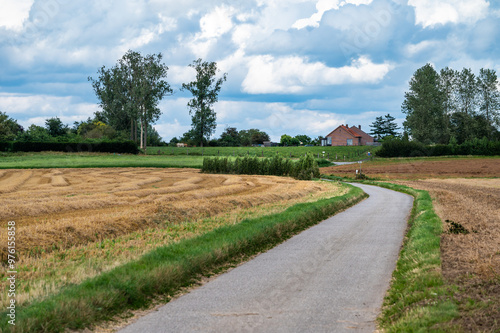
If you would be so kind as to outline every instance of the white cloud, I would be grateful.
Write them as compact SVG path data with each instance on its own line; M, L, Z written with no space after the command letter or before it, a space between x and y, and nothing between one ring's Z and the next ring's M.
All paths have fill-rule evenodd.
M81 121L93 116L93 113L98 110L98 104L86 103L77 101L72 97L61 97L45 95L12 94L8 93L0 93L0 105L2 105L2 111L6 112L9 116L19 120L19 123L25 127L29 127L30 124L34 123L38 125L43 125L46 119L54 117L59 117L65 123L72 123L75 121ZM31 116L36 114L36 118Z
M216 7L213 11L202 17L200 21L201 33L200 38L208 39L213 38L217 38L230 31L233 26L232 17L235 11L233 7L220 6L222 7Z
M224 6L217 7L212 11L201 18L200 23L201 32L196 34L192 41L189 43L189 47L196 56L203 58L207 56L207 55L216 43L218 38L229 32L233 27L233 23L232 19L236 12L233 7L229 7L222 5Z
M0 27L2 26L8 29L14 30L18 31L22 29L24 21L28 19L30 10L35 0L0 0Z
M415 7L416 20L416 24L421 24L424 28L431 27L441 24L443 25L449 23L460 23L473 24L482 19L488 15L489 2L485 0L443 0L439 1L431 0L409 0L408 5Z
M305 88L318 86L348 84L351 83L376 83L383 79L388 72L392 69L392 65L387 63L381 64L375 64L365 57L361 57L357 60L353 61L351 65L338 68L334 68L328 67L320 62L309 63L306 59L299 57L285 57L276 59L272 56L267 55L263 56L256 56L249 63L249 71L245 79L242 84L243 91L252 94L286 93L287 94L304 92Z
M347 0L343 1L339 0L317 0L316 6L317 12L312 15L311 17L298 20L294 23L292 27L297 29L301 29L309 26L314 27L319 27L319 23L322 18L324 13L330 10L334 9L338 9L343 6L349 4L353 4L357 6L362 5L362 4L366 5L370 4L373 0Z

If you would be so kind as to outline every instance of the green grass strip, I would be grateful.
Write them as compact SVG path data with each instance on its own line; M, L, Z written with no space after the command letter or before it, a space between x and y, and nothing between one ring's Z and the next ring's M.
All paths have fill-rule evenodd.
M203 164L203 158L199 156L174 156L152 155L107 154L78 153L21 153L17 154L0 154L0 169L34 169L57 168L100 168L119 167L123 168L128 167L183 168L201 168Z
M1 313L0 332L63 332L68 329L74 330L90 328L97 323L108 320L129 310L147 307L155 297L172 295L181 288L192 284L203 275L209 274L219 267L270 248L309 227L362 200L366 195L361 189L351 187L348 193L342 196L322 200L312 203L302 203L293 206L281 213L243 221L237 225L222 227L198 237L181 241L155 250L136 261L128 263L78 285L65 288L58 294L37 302L16 309L16 326L10 326L7 322L6 312Z
M363 182L413 195L415 199L408 230L393 277L391 286L386 296L381 314L378 319L380 327L387 332L454 332L456 328L448 327L446 323L459 316L458 307L453 300L453 286L446 285L441 273L440 236L442 232L442 222L434 211L431 197L427 191L417 190L404 186L386 183L379 183Z

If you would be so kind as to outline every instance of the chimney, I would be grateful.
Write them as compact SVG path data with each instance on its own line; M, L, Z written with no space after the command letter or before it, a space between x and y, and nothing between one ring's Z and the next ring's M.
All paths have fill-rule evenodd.
M361 125L358 125L358 126L361 131Z
M346 127L349 128L348 124L346 124Z

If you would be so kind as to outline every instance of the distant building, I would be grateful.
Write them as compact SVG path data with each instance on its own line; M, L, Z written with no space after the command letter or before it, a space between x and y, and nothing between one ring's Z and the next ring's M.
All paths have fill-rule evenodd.
M275 142L268 141L264 141L263 144L264 147L277 147L279 144Z
M340 126L336 129L326 136L326 146L355 146L374 145L375 139L360 129L362 125L350 127L346 124Z

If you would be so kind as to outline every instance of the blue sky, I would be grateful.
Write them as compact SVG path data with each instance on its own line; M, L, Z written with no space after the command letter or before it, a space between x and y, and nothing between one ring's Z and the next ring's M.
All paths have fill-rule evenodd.
M458 70L467 67L478 73L480 68L500 69L500 6L497 0L252 0L239 1L185 0L181 1L139 0L106 1L84 0L0 0L0 109L26 127L32 124L43 125L46 118L59 117L67 124L86 119L99 109L88 76L96 77L97 69L104 65L110 68L129 49L145 54L162 52L165 64L170 68L167 79L175 89L175 94L164 99L161 104L162 115L155 127L166 141L191 129L187 105L189 93L179 91L181 83L191 81L195 74L187 65L197 58L218 63L221 70L229 74L215 107L218 116L216 137L228 126L240 129L258 128L267 132L276 141L284 133L291 135L304 134L314 137L327 134L341 124L360 125L367 130L376 117L389 113L402 123L405 117L400 110L408 83L414 71L429 61L438 69L448 66Z

